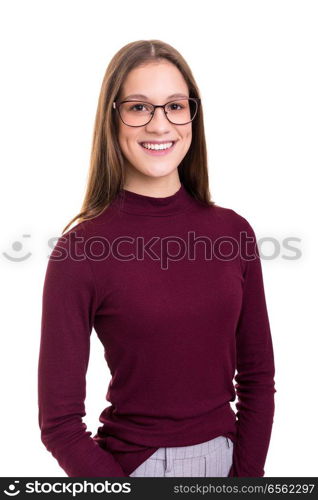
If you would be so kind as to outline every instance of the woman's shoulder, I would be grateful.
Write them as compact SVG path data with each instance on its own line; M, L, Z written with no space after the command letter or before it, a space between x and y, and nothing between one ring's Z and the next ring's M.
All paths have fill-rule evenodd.
M211 210L214 216L225 223L229 224L235 228L242 230L247 230L251 231L252 227L250 223L246 217L237 211L229 207L221 206L223 205L214 204Z
M100 229L107 228L111 228L113 224L113 217L114 213L113 210L107 208L103 210L93 217L82 220L78 222L61 236L67 239L73 238L76 234L84 238L98 234Z

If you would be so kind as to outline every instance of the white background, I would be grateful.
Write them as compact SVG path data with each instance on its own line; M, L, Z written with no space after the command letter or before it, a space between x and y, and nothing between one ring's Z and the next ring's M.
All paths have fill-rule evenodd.
M276 409L270 446L265 467L265 476L317 476L317 252L317 191L318 73L317 69L318 25L318 3L309 0L189 1L132 2L88 1L16 1L1 1L0 22L1 68L0 116L1 138L1 259L1 434L2 476L66 476L40 439L37 402L37 369L40 334L42 286L49 253L48 239L58 235L80 208L85 188L97 99L108 62L124 44L141 39L161 39L178 49L190 65L200 90L204 112L212 199L219 205L233 209L250 221L258 238L275 238L279 255L262 261L267 302L275 353L276 375ZM99 425L98 416L108 403L105 399L110 374L104 360L102 346L93 331L91 342L91 357L87 376L86 423L93 436ZM284 247L284 238L298 238L292 245L300 250L300 256L293 260L295 252ZM262 255L271 257L273 243L263 243L261 247ZM6 255L20 259L30 253L25 260L14 262Z

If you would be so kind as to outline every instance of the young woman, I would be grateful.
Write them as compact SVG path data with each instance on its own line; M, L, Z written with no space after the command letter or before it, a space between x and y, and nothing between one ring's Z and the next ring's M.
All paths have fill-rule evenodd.
M49 259L44 285L38 379L40 439L69 476L101 477L156 476L219 477L262 476L270 440L274 411L274 357L260 261L255 233L246 219L231 209L219 206L210 199L202 103L197 85L186 61L173 47L158 40L142 40L125 45L111 60L103 80L97 109L87 190L81 212L65 228ZM81 418L85 416L86 376L89 361L90 337L93 326L102 344L111 378L105 397L110 403L100 415L101 426L92 438ZM231 406L237 395L236 414ZM66 231L76 219L78 225Z

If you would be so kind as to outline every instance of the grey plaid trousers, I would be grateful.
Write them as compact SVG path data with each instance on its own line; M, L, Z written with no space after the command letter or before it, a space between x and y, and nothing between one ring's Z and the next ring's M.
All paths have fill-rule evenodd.
M161 447L129 475L131 477L227 477L232 466L233 448L233 441L229 438L222 435L208 441L194 445L178 447Z

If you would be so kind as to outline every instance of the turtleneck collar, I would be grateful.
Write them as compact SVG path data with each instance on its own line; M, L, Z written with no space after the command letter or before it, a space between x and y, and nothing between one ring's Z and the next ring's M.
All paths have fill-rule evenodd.
M140 194L124 189L120 190L115 200L115 203L121 211L146 216L170 216L185 212L195 207L196 201L187 191L182 183L181 184L180 188L172 195L165 197L156 197Z

